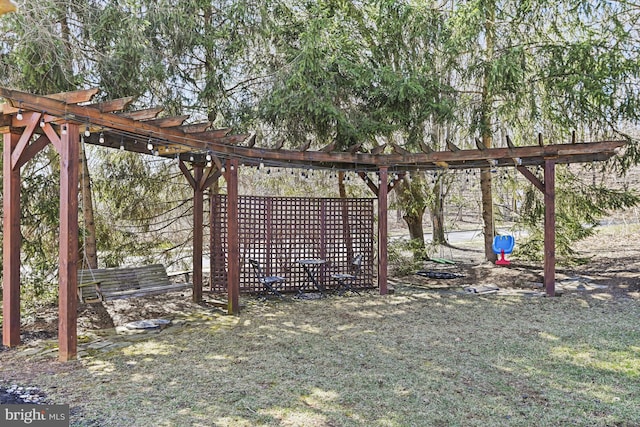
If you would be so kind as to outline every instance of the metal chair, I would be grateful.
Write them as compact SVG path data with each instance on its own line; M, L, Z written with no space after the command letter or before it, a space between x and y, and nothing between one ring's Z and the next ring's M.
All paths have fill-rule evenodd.
M337 287L339 295L343 295L346 291L351 291L359 295L361 295L359 291L353 287L355 281L361 273L362 258L363 258L362 254L356 254L351 264L351 269L352 273L340 273L331 275L331 278L337 282L338 287Z
M283 277L279 276L266 276L263 271L260 264L257 260L253 259L249 259L249 262L253 269L255 273L256 277L263 288L262 293L265 300L270 294L272 294L281 298L283 297L278 288L287 280Z

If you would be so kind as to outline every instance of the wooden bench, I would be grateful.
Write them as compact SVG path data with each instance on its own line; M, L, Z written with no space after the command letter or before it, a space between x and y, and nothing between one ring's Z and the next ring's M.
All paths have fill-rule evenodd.
M126 267L83 270L78 270L78 293L80 301L84 302L99 301L108 301L112 300L156 295L192 287L191 283L172 283L169 279L165 267L159 264L137 267Z

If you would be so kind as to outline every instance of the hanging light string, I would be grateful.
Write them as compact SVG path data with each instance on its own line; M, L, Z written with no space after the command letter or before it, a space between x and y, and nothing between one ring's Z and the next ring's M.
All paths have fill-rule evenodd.
M237 153L217 152L209 147L204 148L191 146L189 142L200 145L207 142L194 137L190 137L188 133L179 136L185 142L176 142L172 140L163 138L162 133L146 129L144 134L155 141L150 153L157 156L161 154L158 146L165 145L166 154L162 156L166 158L172 158L174 154L183 159L182 154L188 161L210 164L209 156L215 155L221 159L236 158L241 164L259 167L307 169L306 176L310 174L309 170L331 170L335 173L341 171L346 173L350 171L367 172L377 172L381 166L376 164L358 164L338 162L324 162L280 160L271 159L267 160ZM138 138L143 136L139 133L110 128L108 119L102 119L101 130L97 141L102 144L106 142L105 131L116 137L120 136L121 144L113 147L122 149L125 138L134 140L134 145ZM404 172L421 168L430 170L433 166L431 162L423 164L387 166L393 172ZM91 137L90 117L73 116L73 121L86 123L84 136ZM68 112L53 108L47 113L53 116L68 117ZM23 107L29 107L20 100L21 107L16 118L22 115ZM43 110L40 126L44 126L45 120L43 115L47 114ZM172 147L178 152L169 154L168 146ZM453 168L468 168L470 165L461 165ZM115 127L120 124L111 121ZM493 163L494 167L499 165Z

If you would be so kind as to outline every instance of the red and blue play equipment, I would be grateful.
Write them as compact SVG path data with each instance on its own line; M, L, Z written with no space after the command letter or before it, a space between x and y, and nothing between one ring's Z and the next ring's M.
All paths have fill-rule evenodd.
M505 259L505 254L509 254L513 251L515 244L515 240L513 236L509 235L498 235L494 237L492 248L495 254L500 254L501 257L494 263L497 265L509 265L511 262Z

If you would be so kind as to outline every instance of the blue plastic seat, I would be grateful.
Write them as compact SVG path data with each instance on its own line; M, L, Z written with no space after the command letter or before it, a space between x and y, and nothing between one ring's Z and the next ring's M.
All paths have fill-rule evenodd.
M503 257L505 256L503 255L512 253L515 245L515 238L511 235L496 235L493 241L492 248L495 254L501 255L500 259L496 261L496 265L508 265L511 263Z

